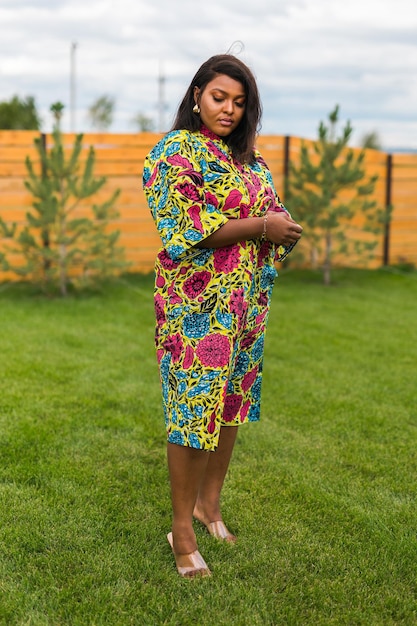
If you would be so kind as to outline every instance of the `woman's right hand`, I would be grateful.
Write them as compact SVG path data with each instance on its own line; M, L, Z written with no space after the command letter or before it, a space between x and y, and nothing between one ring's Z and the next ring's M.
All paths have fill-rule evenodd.
M266 215L266 230L265 235L268 240L277 245L283 245L288 246L297 242L300 238L303 231L303 228L285 212L279 212L269 211Z

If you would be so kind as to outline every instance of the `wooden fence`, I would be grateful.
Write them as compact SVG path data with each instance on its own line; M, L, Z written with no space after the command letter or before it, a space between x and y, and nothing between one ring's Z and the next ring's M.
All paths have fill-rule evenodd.
M116 206L121 216L110 225L121 232L119 243L126 249L126 257L131 263L132 271L151 272L160 241L144 197L141 180L144 157L161 136L153 133L121 134L84 134L83 153L86 157L89 145L94 146L96 154L95 174L107 176L107 183L100 193L103 200L116 188L122 189ZM392 204L393 212L385 233L379 237L376 259L376 265L406 263L417 264L417 154L388 154L367 149L365 161L368 174L379 174L374 196L381 208ZM24 225L27 213L33 199L23 184L28 175L25 164L26 155L36 162L37 154L33 142L40 133L29 131L0 131L0 215L5 222ZM302 139L294 137L274 136L259 136L258 146L270 168L277 188L284 203L283 191L290 161L298 162ZM64 142L68 149L72 147L74 135L65 133ZM0 252L10 244L6 239L0 239ZM4 272L0 274L0 280L11 279L15 277ZM48 134L45 138L47 145L52 141Z

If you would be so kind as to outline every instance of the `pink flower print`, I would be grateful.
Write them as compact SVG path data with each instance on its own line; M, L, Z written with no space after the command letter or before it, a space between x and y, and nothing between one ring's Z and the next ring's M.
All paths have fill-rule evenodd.
M244 392L247 392L250 388L254 382L257 376L258 372L258 366L254 368L246 374L245 375L242 381L241 387Z
M203 231L203 227L201 222L200 215L201 207L198 205L192 205L187 211L189 215L193 222L193 225L195 229L202 233Z
M178 154L174 154L176 155L168 156L167 160L170 164L181 167L184 169L192 169L192 165L189 160L182 156Z
M247 400L243 405L240 412L240 421L243 423L248 413L250 406L250 400Z
M235 189L228 194L223 207L223 211L226 211L230 209L239 207L240 202L242 198L242 194L239 190Z
M260 329L256 328L248 332L242 341L241 345L243 349L245 349L251 346L254 342L255 341Z
M159 168L157 167L155 167L150 177L145 184L145 187L151 187L154 182L159 170Z
M244 289L236 289L231 292L230 299L230 311L238 315L242 315L247 308L247 304L244 299Z
M254 173L256 172L251 171L251 177L254 188L258 191L260 190L262 186L260 178Z
M278 198L278 203L273 191L271 190L272 204L271 209L272 211L277 212L283 212L288 214L288 212L285 208L284 206Z
M175 187L182 195L191 200L195 202L201 201L200 200L200 198L199 193L197 189L194 184L188 183L180 183Z
M217 147L213 142L210 142L210 152L214 154L219 160L226 162L228 161L228 158L226 154L219 149Z
M211 205L217 208L218 206L218 200L216 196L212 193L208 191L205 192L205 197L206 203Z
M163 325L166 321L165 312L165 301L163 297L161 295L157 294L154 299L154 303L156 319L158 326L159 326Z
M157 360L158 364L160 364L163 356L165 353L166 352L162 349L158 349L157 352Z
M257 196L257 191L254 185L248 183L247 186L247 187L249 194L250 200L252 204L255 203Z
M208 430L209 434L213 434L215 430L216 424L216 415L214 411L210 418L210 421L207 427L207 432Z
M188 176L192 181L196 185L201 187L204 183L204 180L201 174L193 169L193 166L189 160L185 158L178 154L167 157L167 161L172 165L180 168L178 175L183 177Z
M242 203L240 206L240 217L241 219L249 217L250 213L250 206L251 205Z
M269 256L270 246L270 245L268 241L264 241L261 246L259 250L258 257L257 261L258 267L262 267L264 265L263 260Z
M239 329L243 326L246 315L248 304L244 298L244 289L239 289L232 291L229 303L230 308L230 312L238 316L239 323Z
M257 326L262 324L263 323L265 319L267 314L267 310L264 310L263 312L256 316L256 319L255 319Z
M165 284L165 280L163 276L159 275L156 279L156 285L158 288L162 288Z
M159 260L163 268L169 270L178 267L179 263L175 261L172 260L167 253L166 250L162 250L158 255Z
M262 156L258 154L257 156L257 160L259 164L263 165L267 170L268 168L268 167L265 161Z
M171 284L168 289L169 300L170 304L178 304L182 303L182 299L179 295L175 293L174 288L174 284Z
M173 362L177 362L180 358L182 353L183 347L183 341L181 335L178 333L176 333L167 337L163 345L167 351L171 352Z
M275 194L271 187L269 186L267 187L266 187L264 191L264 195L265 199L268 199L268 203L270 207L270 210L274 210L274 208L276 204Z
M183 291L189 298L194 299L201 293L203 292L210 280L211 276L210 272L206 271L198 271L193 273L190 277L186 279L183 285Z
M223 419L227 422L231 422L235 418L238 413L241 406L242 400L242 396L237 394L234 394L226 396L224 407L223 415Z
M239 266L240 256L239 247L235 245L225 247L221 248L217 248L214 252L213 259L214 265L216 272L221 272L227 274L231 272Z
M196 350L196 354L201 363L205 366L215 368L224 367L229 362L230 356L230 343L227 337L219 333L214 333L204 337L198 344Z
M263 292L260 292L258 299L258 303L260 306L264 306L267 305L268 301L268 298L266 292L262 291Z
M189 369L192 365L194 358L194 351L192 347L187 345L183 362L183 368L185 369Z

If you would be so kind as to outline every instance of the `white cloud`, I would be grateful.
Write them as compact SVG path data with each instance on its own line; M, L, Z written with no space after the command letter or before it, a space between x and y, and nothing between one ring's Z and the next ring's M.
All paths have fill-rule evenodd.
M63 125L69 124L70 66L70 45L76 40L77 123L80 130L89 130L85 112L97 97L107 93L116 98L116 117L111 131L130 131L129 121L139 110L157 120L158 74L161 68L165 76L166 126L171 122L175 109L196 69L210 55L227 51L234 41L241 40L245 45L240 57L250 64L257 76L264 104L264 132L315 137L319 121L325 118L336 103L340 105L343 119L350 119L355 130L354 138L375 129L386 146L417 148L417 90L414 77L417 73L417 17L412 0L259 0L255 3L243 3L237 0L98 0L2 0L0 10L2 33L0 40L0 101L17 93L22 96L34 95L43 115L46 130L52 125L49 105L59 99L68 106Z

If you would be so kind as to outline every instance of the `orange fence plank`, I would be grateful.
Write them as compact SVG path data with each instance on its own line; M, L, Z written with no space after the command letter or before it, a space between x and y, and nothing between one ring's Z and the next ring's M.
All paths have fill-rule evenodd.
M133 262L132 271L151 271L156 253L161 243L144 196L142 185L143 160L146 155L163 135L154 133L85 133L83 137L82 163L87 158L89 146L94 146L96 157L95 176L107 176L106 184L95 198L84 201L76 210L75 215L91 215L91 205L107 199L116 188L122 190L115 206L120 215L111 222L109 229L120 231L119 244L125 247L127 259ZM32 197L23 184L27 177L25 159L28 154L39 172L40 167L33 142L40 134L35 131L0 131L0 217L8 223L16 222L21 225L25 222L27 211L31 209ZM393 210L390 231L390 254L392 263L402 258L413 259L417 264L417 154L392 154L392 185L391 189ZM279 194L283 196L285 157L285 136L260 135L257 140L257 145L269 166ZM379 206L383 207L386 199L387 154L374 150L366 150L364 159L367 175L379 175L373 195ZM310 154L314 153L314 141L290 136L289 144L291 162L298 163L302 145L306 146ZM64 134L65 152L71 152L75 134ZM382 262L382 236L380 236L373 267ZM355 237L359 232L361 220L359 215L355 222ZM7 247L10 243L0 239L0 249ZM46 138L47 146L53 144L50 133ZM351 198L354 192L349 191L344 194L345 199ZM0 274L0 280L5 280L10 275ZM346 264L348 259L341 258L339 262Z
M10 131L0 130L0 154L2 154L3 148L7 147L26 146L32 146L34 139L40 136L39 131Z

